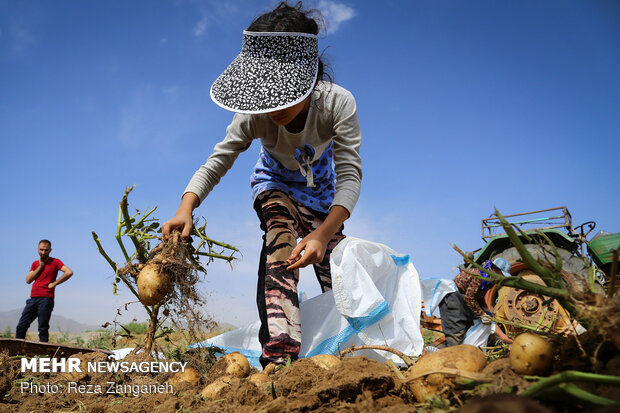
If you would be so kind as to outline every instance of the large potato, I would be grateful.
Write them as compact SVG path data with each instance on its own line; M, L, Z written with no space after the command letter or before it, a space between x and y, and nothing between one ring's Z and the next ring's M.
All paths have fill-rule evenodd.
M148 264L143 267L138 276L137 282L138 290L138 294L142 303L146 305L154 305L162 301L170 290L171 282L171 278L169 273L163 269L162 265L152 264Z
M459 346L448 347L438 351L424 354L408 371L408 377L412 378L430 372L445 369L454 369L466 372L479 372L486 365L486 357L482 351L475 346L467 345L457 345ZM422 402L427 398L436 393L440 387L453 384L453 375L435 373L416 378L410 382L409 386L412 392L418 401Z
M256 373L251 375L246 379L260 389L263 390L267 388L272 384L272 380L268 375L263 372L259 373Z
M553 363L553 350L549 341L545 338L533 333L523 333L516 337L510 348L510 364L512 369L519 374L528 375L548 375L551 370Z
M217 361L209 371L208 374L210 380L214 380L223 376L228 376L240 378L244 378L248 376L250 371L250 366L247 358L238 352L233 352L222 357Z
M318 366L326 370L330 370L337 367L341 364L341 360L337 357L333 355L327 354L319 354L310 358Z
M69 356L75 359L79 359L80 364L79 369L80 367L81 373L75 370L70 372L68 371L60 373L59 377L65 380L73 382L78 382L83 379L87 377L88 373L87 365L88 361L84 354L78 353L80 354Z
M230 386L235 383L237 383L241 380L239 378L230 376L222 376L205 387L200 393L202 397L207 398L214 399L218 397L222 391Z
M191 367L186 367L184 371L180 371L173 375L168 381L173 387L177 387L183 383L188 383L192 386L196 386L200 380L200 373L195 369Z

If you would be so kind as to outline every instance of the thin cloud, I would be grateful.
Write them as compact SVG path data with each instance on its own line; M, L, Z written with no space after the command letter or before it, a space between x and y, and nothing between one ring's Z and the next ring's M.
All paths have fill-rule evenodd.
M26 54L29 49L36 44L36 39L35 35L24 26L13 23L8 28L6 37L9 42L10 46L14 53L18 55L22 55Z
M225 2L218 1L213 5L215 12L218 16L233 16L239 12L239 6L234 3L229 1Z
M322 13L325 20L326 27L326 31L332 34L336 32L342 23L351 19L355 16L355 10L345 4L327 0L321 0L318 4L318 8Z
M202 17L195 23L193 30L193 34L195 38L201 38L207 35L207 30L212 22L219 22L223 19L228 19L234 17L239 11L239 7L235 2L229 1L225 2L219 1L196 1L191 3L196 7L198 15Z
M147 144L153 147L167 148L175 144L176 140L180 137L195 133L200 122L199 109L187 103L189 98L186 91L182 86L174 84L170 85L159 85L145 84L136 87L128 93L123 103L119 106L118 115L118 123L116 136L120 145L126 150L131 151L142 148Z
M195 25L193 31L194 36L198 38L202 37L206 34L208 18L205 14Z

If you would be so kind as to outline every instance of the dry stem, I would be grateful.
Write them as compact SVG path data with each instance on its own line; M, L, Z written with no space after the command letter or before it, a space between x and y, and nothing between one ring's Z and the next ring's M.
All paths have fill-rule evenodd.
M369 349L376 350L380 350L390 352L400 357L405 363L409 367L413 365L414 361L408 356L400 351L387 346L375 345L363 345L361 346L351 346L350 348L340 352L340 358L342 359L344 355L357 351Z

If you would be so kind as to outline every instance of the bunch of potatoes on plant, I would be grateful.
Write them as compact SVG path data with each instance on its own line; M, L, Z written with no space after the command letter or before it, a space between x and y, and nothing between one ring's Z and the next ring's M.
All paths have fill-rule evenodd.
M173 231L168 240L161 243L150 251L147 262L138 264L137 268L139 272L135 275L138 295L141 302L147 306L157 305L173 298L186 294L190 297L197 297L198 295L194 287L198 280L194 273L196 272L187 256L188 252L187 247L178 231ZM130 271L135 269L132 264Z
M237 258L233 255L239 251L234 246L211 239L205 233L206 223L199 227L195 225L191 234L198 244L194 245L192 239L184 240L179 231L174 230L166 240L162 239L158 220L151 216L157 207L143 211L137 210L132 216L129 211L128 197L134 187L126 188L119 207L115 238L123 256L124 265L120 265L108 255L96 233L92 234L98 250L114 271L113 291L116 295L119 283L124 284L143 306L149 317L147 333L140 346L150 355L156 339L171 332L171 328L163 327L163 320L169 317L187 327L191 338L197 338L199 334L195 330L214 324L205 318L199 308L205 301L197 288L201 273L206 274L205 265L216 259L224 260L230 263ZM131 254L125 244L129 241L135 250ZM151 249L151 242L159 239L160 243Z

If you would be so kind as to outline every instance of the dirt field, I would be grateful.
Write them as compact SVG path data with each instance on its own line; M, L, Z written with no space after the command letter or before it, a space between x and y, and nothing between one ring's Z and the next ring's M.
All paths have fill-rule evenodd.
M483 373L493 377L491 381L473 384L466 380L441 388L424 403L417 402L406 382L407 371L396 371L385 365L362 357L345 357L339 366L328 370L320 367L311 360L302 359L273 373L266 384L256 386L248 378L227 380L230 384L212 399L199 395L203 388L218 378L214 368L201 375L198 384L182 383L173 387L167 383L172 373L20 373L20 358L11 359L4 355L1 361L0 395L4 395L0 407L2 412L194 412L393 412L438 412L461 411L555 412L596 411L601 413L614 410L602 407L594 408L590 405L566 404L553 400L543 403L513 395L528 387L531 383L512 371L506 358L496 360L485 367ZM617 374L620 363L620 359L616 353L609 359L603 372ZM84 361L105 361L105 354L92 353L82 356ZM616 387L611 386L604 396L620 401ZM489 409L484 405L499 402L505 410ZM145 360L137 356L129 356L128 362Z
M218 381L224 373L208 348L186 352L172 350L187 349L187 344L179 334L162 341L161 350L165 349L164 343L172 347L165 351L169 362L182 362L199 372L197 383L169 384L172 372L107 372L103 370L63 373L21 372L22 357L0 353L0 412L309 412L485 412L558 412L594 412L598 413L617 412L620 401L620 337L617 312L600 306L591 308L592 316L601 321L599 327L580 336L563 338L553 342L554 361L552 375L567 374L572 371L598 376L596 380L582 380L562 379L544 392L528 398L517 396L541 379L517 374L511 367L508 358L508 346L503 344L488 350L486 355L469 345L481 355L481 367L474 376L464 374L459 360L465 359L463 350L458 349L452 362L443 366L458 373L445 375L427 373L412 386L413 369L426 357L445 352L455 347L424 355L408 371L347 353L335 367L326 370L310 359L299 360L272 373L259 385L254 384L257 372L252 370L249 377L226 379L227 386L211 397L201 395L206 386ZM107 362L106 354L96 352L79 355L82 366L92 363ZM151 362L140 355L129 355L123 361L129 364ZM425 398L419 397L419 388L432 384L438 386ZM599 375L604 375L607 382L601 382ZM107 339L95 341L109 344ZM120 342L122 348L129 343Z
M205 399L199 395L203 387L214 379L207 374L202 377L198 385L183 383L173 388L164 384L171 374L109 373L70 376L60 373L32 374L8 385L12 386L0 407L0 411L31 412L67 411L118 412L160 411L165 412L188 411L230 412L261 411L273 412L294 411L416 411L415 406L402 394L399 383L395 376L387 367L364 358L355 357L344 360L340 368L330 371L322 369L309 360L300 360L272 375L272 383L261 387L256 386L247 379L236 380L215 399ZM85 357L92 361L105 361L104 355L93 354ZM149 393L133 395L142 390L148 391L149 386L162 384ZM12 360L13 375L19 369L18 360ZM127 391L127 393L107 394L116 390Z

